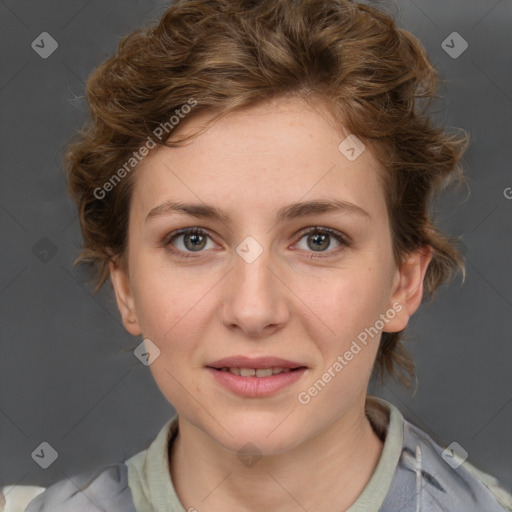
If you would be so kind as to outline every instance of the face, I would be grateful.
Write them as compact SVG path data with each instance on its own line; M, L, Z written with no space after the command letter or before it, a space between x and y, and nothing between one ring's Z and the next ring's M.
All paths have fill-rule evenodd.
M160 389L180 415L180 420L232 452L251 441L264 454L278 454L316 437L333 424L362 416L367 388L382 331L394 332L403 329L421 301L423 277L429 260L428 252L411 254L399 268L394 261L383 185L384 173L368 147L354 160L348 159L338 146L348 134L337 130L330 115L295 98L259 106L226 116L186 146L175 148L162 147L142 161L136 172L129 219L127 267L112 263L110 269L123 322L129 332L151 340L161 352L149 367ZM205 116L192 119L185 129L195 129Z

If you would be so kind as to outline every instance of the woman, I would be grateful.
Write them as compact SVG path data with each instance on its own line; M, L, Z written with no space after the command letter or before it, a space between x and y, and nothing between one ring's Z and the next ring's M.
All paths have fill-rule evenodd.
M382 511L512 511L512 499L493 478L470 465L459 445L442 446L404 418L391 403L366 395L372 372L395 375L406 383L413 377L413 364L400 342L403 333L417 307L463 264L455 246L433 223L429 215L429 199L443 184L457 176L466 142L433 125L419 103L435 96L436 75L420 43L379 10L345 0L184 0L170 7L156 26L138 30L121 41L118 53L95 71L86 85L92 119L66 152L70 191L79 208L84 248L78 261L93 263L98 289L110 278L125 329L144 340L134 353L150 369L161 391L177 411L146 450L96 473L58 482L31 500L26 510L184 511L277 510Z

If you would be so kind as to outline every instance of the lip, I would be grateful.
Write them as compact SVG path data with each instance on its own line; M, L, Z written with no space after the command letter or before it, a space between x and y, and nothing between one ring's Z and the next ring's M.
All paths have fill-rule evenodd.
M253 358L239 355L217 360L207 364L206 369L212 375L216 382L225 388L238 395L246 397L265 397L275 394L298 381L304 374L308 368L299 362L284 359L272 356L265 356ZM228 368L233 367L242 368L261 369L279 367L293 369L292 371L264 377L242 377L219 369L224 367Z
M249 376L251 377L244 377L233 374L231 372L221 371L211 367L205 369L212 375L216 382L236 394L246 397L265 397L275 394L298 381L308 369L303 366L296 370L265 377Z
M217 360L206 365L207 367L212 368L232 367L260 369L276 367L291 368L296 368L307 367L304 364L297 362L271 356L266 356L254 358L238 355Z

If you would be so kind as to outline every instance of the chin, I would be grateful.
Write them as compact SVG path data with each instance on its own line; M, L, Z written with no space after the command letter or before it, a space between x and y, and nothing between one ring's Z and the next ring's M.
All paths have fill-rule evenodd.
M278 418L269 416L266 422L262 417L262 413L247 414L239 422L237 417L242 415L234 415L230 420L223 423L224 429L216 425L210 425L209 434L224 448L234 453L239 454L246 450L254 449L257 454L267 456L278 455L294 448L303 440L304 433L303 429L295 428L296 421L289 418L282 422L286 415L280 414Z

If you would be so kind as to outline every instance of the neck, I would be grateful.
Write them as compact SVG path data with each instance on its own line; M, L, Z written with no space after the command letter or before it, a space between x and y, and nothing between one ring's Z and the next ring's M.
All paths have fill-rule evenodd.
M179 418L179 432L170 450L170 472L177 495L186 510L202 510L210 512L237 510L255 512L271 510L279 511L302 510L345 510L354 503L373 474L381 453L383 444L372 428L362 406L359 414L345 415L317 436L280 455L262 457L255 465L248 467L241 464L236 455L225 449L195 427Z

